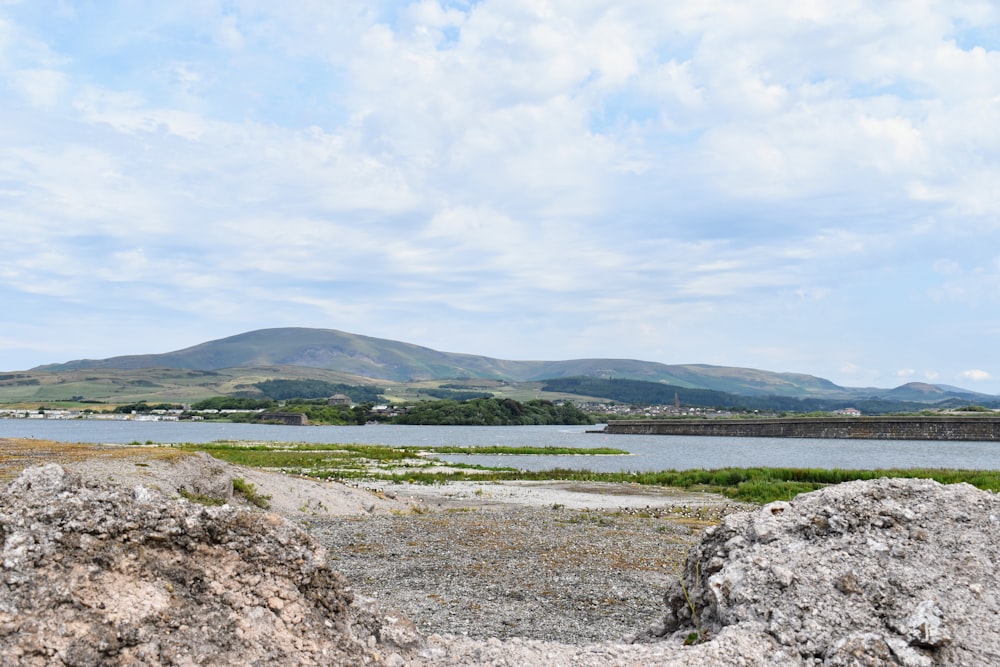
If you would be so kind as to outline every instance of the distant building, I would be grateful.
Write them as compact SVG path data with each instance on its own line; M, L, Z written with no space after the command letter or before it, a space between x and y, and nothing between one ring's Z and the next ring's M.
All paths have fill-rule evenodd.
M835 410L833 414L845 416L861 416L861 411L855 408L842 408L844 409Z
M330 406L341 405L346 405L350 406L352 403L352 399L347 395L338 393L328 398L327 404Z

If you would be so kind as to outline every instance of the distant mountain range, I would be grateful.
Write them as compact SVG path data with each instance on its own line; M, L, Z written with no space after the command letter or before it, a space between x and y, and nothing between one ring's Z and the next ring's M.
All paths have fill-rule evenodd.
M679 387L710 390L745 396L776 396L800 398L855 399L878 399L932 404L948 400L976 401L991 396L944 385L910 383L891 389L841 387L828 380L803 374L697 364L675 365L628 359L583 359L560 361L510 361L475 355L442 352L412 344L326 329L304 328L273 328L253 331L162 354L133 355L97 360L86 359L42 366L31 370L59 372L90 369L123 369L173 368L200 371L281 366L315 368L384 381L405 382L454 379L483 379L524 382L574 377L631 379L663 383Z

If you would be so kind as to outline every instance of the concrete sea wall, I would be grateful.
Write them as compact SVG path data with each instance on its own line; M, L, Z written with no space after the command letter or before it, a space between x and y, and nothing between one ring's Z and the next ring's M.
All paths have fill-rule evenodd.
M637 421L613 421L607 425L605 432L613 434L669 435L744 437L777 437L802 438L936 440L1000 441L1000 417L904 417L875 416L869 417L794 418L645 420Z

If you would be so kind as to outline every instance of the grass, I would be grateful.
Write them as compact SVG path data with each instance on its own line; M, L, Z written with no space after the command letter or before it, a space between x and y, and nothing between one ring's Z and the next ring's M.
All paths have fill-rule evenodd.
M437 454L484 455L630 455L629 451L612 448L574 448L549 446L539 447L520 446L516 447L502 446L477 446L473 447L453 446L437 446L424 449Z
M684 645L691 645L699 643L703 641L707 638L707 633L702 629L699 616L694 604L690 597L682 575L678 573L677 577L685 600L689 608L693 622L696 628L696 632L690 633L685 638ZM695 562L695 579L700 581L700 564Z
M290 472L321 478L387 478L404 477L423 468L439 467L446 464L448 468L466 471L459 479L464 479L474 474L494 472L517 472L509 468L493 468L463 463L444 463L434 458L434 454L506 454L563 455L568 453L587 455L621 455L629 452L608 448L519 447L390 446L361 444L334 444L222 441L209 443L188 443L175 446L185 451L201 451L221 460L240 465ZM423 481L416 477L407 481Z
M293 472L321 478L338 476L357 477L373 465L385 465L410 460L416 462L425 461L417 452L398 448L364 445L339 444L275 443L250 443L222 441L205 444L184 444L179 448L189 451L201 451L221 460L240 465Z
M735 500L762 504L776 500L790 500L799 494L846 481L906 477L929 478L945 484L965 482L984 490L1000 491L1000 471L941 469L888 469L866 470L805 468L735 468L655 471L651 472L596 472L580 469L552 469L540 471L524 471L508 468L476 466L442 462L429 455L464 453L514 453L563 454L564 448L496 447L396 447L354 444L254 443L222 441L213 443L181 445L181 449L203 451L217 458L242 465L290 471L320 478L343 479L378 479L404 483L436 484L451 481L541 481L550 480L625 483L719 493ZM575 453L613 453L619 450L597 449L571 450Z
M848 481L881 478L930 478L945 484L965 482L984 490L1000 491L1000 471L957 470L947 469L890 469L868 470L763 468L742 469L727 468L716 470L602 473L585 470L558 469L541 471L485 470L472 475L462 470L444 472L408 471L396 473L381 473L374 477L404 483L418 483L431 484L463 480L492 481L522 480L527 481L559 480L566 481L613 482L679 488L689 490L719 493L735 500L763 504L776 500L790 500L800 493L816 490L830 485Z
M226 499L204 494L193 492L185 488L181 488L177 490L181 497L186 499L191 502L208 506L220 506L226 504Z
M602 473L579 469L556 469L532 471L441 462L428 455L439 453L499 453L524 453L528 449L540 454L562 454L563 448L394 447L374 445L219 441L211 443L170 446L114 446L56 442L28 439L0 438L0 481L13 478L26 466L51 461L70 462L92 457L135 458L137 465L153 459L170 459L183 456L185 451L203 451L218 459L242 465L333 479L378 479L404 483L431 484L462 480L485 481L541 481L548 480L626 483L720 493L736 500L761 504L777 500L790 500L800 493L847 481L868 479L913 477L933 479L946 484L964 482L985 490L1000 492L1000 471L943 469L894 469L860 470L808 468L729 468L706 470ZM594 449L573 449L573 453L592 454L618 450Z
M257 489L255 485L242 478L233 478L232 483L234 492L243 496L247 501L256 506L263 509L268 509L270 505L271 496L262 494Z

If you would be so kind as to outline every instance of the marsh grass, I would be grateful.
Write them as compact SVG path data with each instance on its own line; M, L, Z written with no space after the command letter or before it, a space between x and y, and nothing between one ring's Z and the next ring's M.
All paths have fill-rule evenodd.
M436 446L426 448L424 450L437 454L480 455L584 455L618 456L631 455L629 451L612 448L576 448L549 446L540 447L522 446Z
M541 471L493 470L479 472L472 476L460 470L445 472L410 471L396 474L381 474L378 478L404 483L432 484L473 479L480 481L503 481L512 480L535 481L551 480L625 483L678 488L695 491L716 492L738 501L763 504L777 500L790 500L799 494L847 481L887 478L929 478L944 484L965 482L985 490L1000 491L1000 471L957 470L947 469L889 469L867 470L767 468L736 469L728 468L715 470L601 473L584 470L557 469Z
M622 450L607 448L518 447L388 446L362 444L332 444L261 442L218 441L210 443L186 443L175 447L187 451L201 451L221 460L240 465L298 473L319 478L354 479L363 478L399 479L403 481L433 483L441 480L424 478L419 469L445 465L450 469L462 470L455 479L465 479L475 471L516 473L515 469L499 467L493 468L459 462L444 463L435 458L434 454L507 454L564 455L568 453L587 455L620 455L629 453Z
M355 444L255 443L223 441L206 444L186 444L178 447L191 451L203 451L217 458L241 465L290 471L319 478L336 479L376 479L402 483L437 484L452 481L544 481L548 480L626 483L720 493L735 500L762 504L776 500L789 500L801 493L848 481L905 477L928 478L946 484L965 482L985 490L1000 491L1000 471L941 469L891 469L861 470L806 468L735 468L655 471L651 472L595 472L587 470L558 468L540 471L524 471L511 468L491 467L439 461L432 454L528 453L565 455L562 447L397 447ZM615 453L621 450L595 449L572 449L573 454Z

